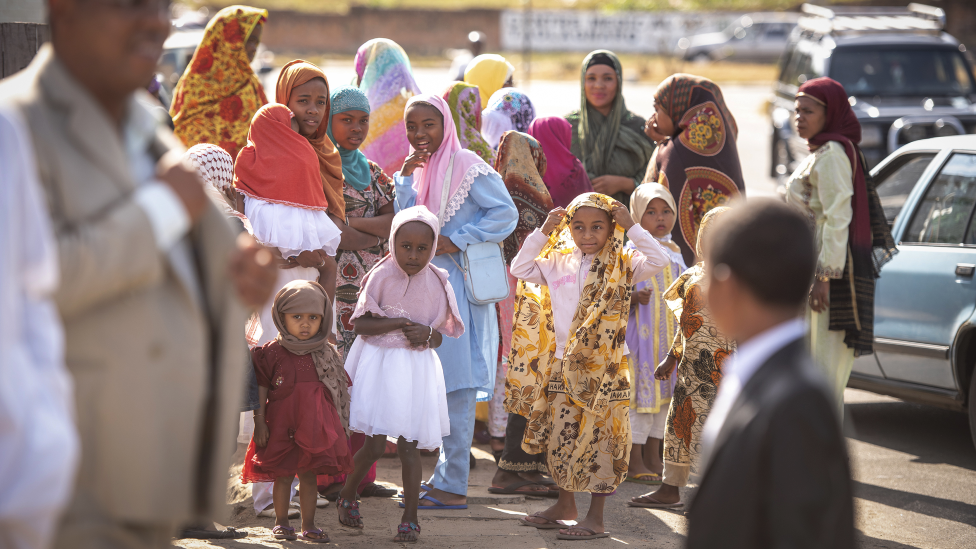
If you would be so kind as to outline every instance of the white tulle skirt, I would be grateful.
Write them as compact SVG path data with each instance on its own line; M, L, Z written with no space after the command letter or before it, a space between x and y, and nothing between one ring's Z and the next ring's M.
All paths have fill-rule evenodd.
M332 221L325 211L311 210L269 202L245 196L245 214L253 229L255 238L261 243L279 248L284 258L299 255L303 250L325 250L328 255L335 256L341 237L341 231Z
M450 434L445 385L442 366L435 351L428 349L424 351L381 347L366 342L361 338L357 338L350 350L345 362L345 368L352 382L350 390L350 429L370 436L383 435L396 438L401 436L408 441L416 441L420 449L431 450L440 447L442 438Z

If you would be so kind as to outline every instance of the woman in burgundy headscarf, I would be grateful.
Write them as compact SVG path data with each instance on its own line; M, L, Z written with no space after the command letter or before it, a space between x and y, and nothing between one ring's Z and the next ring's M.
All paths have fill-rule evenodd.
M880 268L896 251L877 193L867 182L865 165L858 144L861 138L861 128L842 85L829 78L816 78L803 84L796 95L794 119L798 135L807 141L812 154L803 161L787 182L786 201L800 209L814 224L818 248L818 260L816 276L810 296L808 316L812 354L834 391L842 418L843 412L843 394L856 356L873 352L873 324L875 279L879 276Z

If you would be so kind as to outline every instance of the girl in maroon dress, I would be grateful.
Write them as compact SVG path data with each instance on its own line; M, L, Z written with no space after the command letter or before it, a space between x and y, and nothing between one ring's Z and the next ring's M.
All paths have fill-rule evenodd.
M313 524L317 495L316 474L338 475L352 471L352 460L344 428L348 423L349 400L348 381L336 348L327 341L330 330L331 306L324 289L315 282L296 280L284 286L274 298L273 319L279 333L276 339L251 351L258 383L260 408L255 413L255 431L247 452L242 473L242 482L274 482L273 495L276 523L272 531L275 539L294 540L298 538L287 517L292 480L297 475L299 479L302 539L326 544L330 538Z

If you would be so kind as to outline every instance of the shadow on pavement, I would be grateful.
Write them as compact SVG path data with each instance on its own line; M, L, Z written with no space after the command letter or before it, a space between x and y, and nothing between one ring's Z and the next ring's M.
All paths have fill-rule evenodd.
M848 437L864 442L915 456L913 462L931 464L947 464L976 471L976 449L971 438L966 414L929 406L918 405L899 401L884 402L848 403L845 407L845 430Z
M920 549L918 547L904 544L897 542L875 538L866 535L862 531L858 530L855 534L855 538L859 549Z
M853 485L855 497L875 502L880 504L921 514L943 520L949 520L976 527L976 505L883 487L854 480Z

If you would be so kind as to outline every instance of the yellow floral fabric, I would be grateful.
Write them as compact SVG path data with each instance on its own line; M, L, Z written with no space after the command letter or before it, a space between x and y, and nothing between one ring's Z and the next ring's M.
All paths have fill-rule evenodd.
M251 118L268 100L258 79L251 68L245 49L245 44L253 29L267 19L267 10L243 6L230 6L219 11L207 26L204 37L176 87L170 113L174 123L175 133L187 147L202 143L216 144L225 150L235 159L239 150L245 146Z
M520 281L518 287L509 371L506 380L505 409L528 419L522 447L529 454L546 453L548 470L560 488L575 492L610 493L626 478L632 441L629 418L630 389L624 347L633 277L630 252L623 247L624 230L617 224L612 236L593 262L585 280L562 360L557 358L552 305L547 287ZM572 253L574 246L568 224L576 210L585 206L611 211L613 198L597 193L589 193L576 198L538 257Z

